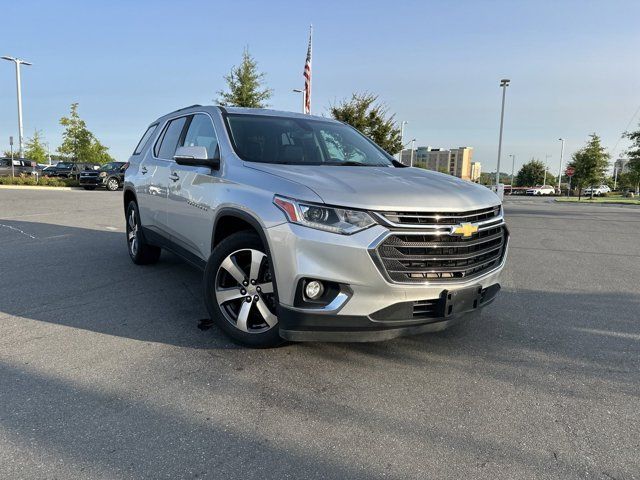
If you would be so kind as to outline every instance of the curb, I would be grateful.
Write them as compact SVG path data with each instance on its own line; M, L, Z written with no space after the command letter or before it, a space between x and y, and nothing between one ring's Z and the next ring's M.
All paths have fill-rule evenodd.
M75 189L79 189L81 187L63 187L43 186L21 185L0 185L0 189L15 190L51 190L66 191L70 191Z
M602 205L604 206L609 205L628 206L632 206L639 207L640 204L636 203L629 202L609 201L594 202L584 201L585 202L557 200L556 198L555 202L557 203L573 205Z

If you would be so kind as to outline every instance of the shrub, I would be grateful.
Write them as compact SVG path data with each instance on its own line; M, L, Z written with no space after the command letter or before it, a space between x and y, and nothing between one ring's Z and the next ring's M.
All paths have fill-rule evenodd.
M78 180L73 179L59 178L46 176L37 178L32 175L21 174L12 178L11 176L0 177L0 185L12 185L35 186L67 187L74 187L79 186Z

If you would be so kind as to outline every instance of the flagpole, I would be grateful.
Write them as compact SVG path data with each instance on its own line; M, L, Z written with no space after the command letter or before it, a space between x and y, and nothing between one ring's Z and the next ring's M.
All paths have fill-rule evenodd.
M312 48L313 50L312 44L313 30L313 26L314 25L310 24L310 45L311 59L312 57ZM311 114L311 98L312 82L310 78L309 87L309 112L307 113ZM311 64L312 66L312 62L311 60ZM306 97L305 100L306 102Z
M313 26L314 25L310 24L309 35L309 40L308 47L307 56L305 64L305 70L304 74L305 78L305 83L303 97L303 113L307 114L311 114L311 100L312 78L312 44Z

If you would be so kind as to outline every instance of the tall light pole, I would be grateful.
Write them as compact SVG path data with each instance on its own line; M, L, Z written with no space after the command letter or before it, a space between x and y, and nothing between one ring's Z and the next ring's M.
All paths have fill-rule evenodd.
M561 143L561 148L560 163L559 167L558 184L558 191L561 192L561 179L562 173L563 155L564 151L565 139L561 138L557 139L562 142Z
M499 140L498 151L497 168L496 175L496 189L500 182L500 167L501 157L502 143L503 131L504 111L505 105L506 89L509 85L510 81L509 79L502 79L500 85L503 88L501 113L500 124Z
M543 185L546 185L546 181L548 165L548 161L552 156L553 155L545 154L545 167L544 176Z
M306 93L304 90L300 89L293 89L292 91L296 93L300 93L302 96L302 113L305 113L306 99Z
M511 181L511 185L512 191L513 189L514 179L515 161L515 155L513 154L508 155L512 158L512 162ZM513 190L512 192L513 194Z
M16 73L17 102L18 110L19 142L19 155L21 159L23 157L24 145L23 131L22 112L21 78L20 75L20 65L25 65L29 66L32 65L31 63L15 57L6 56L2 56L1 58L15 63Z
M408 121L403 121L401 122L400 135L401 145L404 145L403 141L404 133L404 128L407 123L408 125ZM401 162L402 158L402 149L401 149L398 160Z
M411 142L411 152L410 163L410 167L413 167L414 160L414 156L415 146L416 139L414 137Z

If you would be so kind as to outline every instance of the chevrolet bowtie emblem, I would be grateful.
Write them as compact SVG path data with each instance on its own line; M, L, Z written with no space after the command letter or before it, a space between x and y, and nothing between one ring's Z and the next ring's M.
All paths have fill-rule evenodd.
M452 235L456 235L465 238L469 238L479 230L478 226L470 223L464 223L452 228Z

